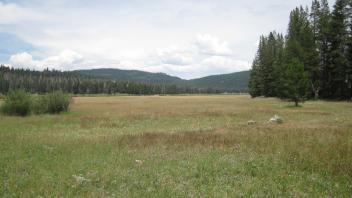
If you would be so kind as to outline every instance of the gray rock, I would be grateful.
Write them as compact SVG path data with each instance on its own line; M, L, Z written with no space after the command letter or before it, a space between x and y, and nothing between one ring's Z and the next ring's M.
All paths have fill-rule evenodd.
M277 115L273 115L275 116L273 117L269 120L269 123L278 124L282 124L283 123L283 119Z
M246 123L249 125L255 125L256 123L256 121L252 120L250 120Z
M74 178L76 185L81 185L87 182L90 182L90 180L83 177L84 176L78 175L72 175L73 179Z

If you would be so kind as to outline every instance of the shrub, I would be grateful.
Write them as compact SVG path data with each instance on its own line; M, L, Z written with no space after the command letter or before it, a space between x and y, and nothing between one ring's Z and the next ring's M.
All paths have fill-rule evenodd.
M7 115L22 116L26 116L30 114L31 110L31 98L30 94L22 90L17 90L13 91L9 91L6 97L4 102L1 107L1 112Z
M19 90L17 91L10 91L6 97L4 102L0 109L4 114L9 115L16 115L25 116L30 114L31 112L35 114L46 114L44 113L56 114L68 111L71 99L70 95L66 94L61 91L58 91L44 95L34 95L32 96L24 91Z
M47 97L44 95L36 95L32 97L32 104L31 109L32 113L37 114L43 114L48 113L48 107Z
M62 92L63 91L55 91L57 92L50 93L46 95L44 99L42 99L41 104L43 107L47 108L47 113L54 114L61 113L59 112L64 112L68 111L71 100L71 96Z

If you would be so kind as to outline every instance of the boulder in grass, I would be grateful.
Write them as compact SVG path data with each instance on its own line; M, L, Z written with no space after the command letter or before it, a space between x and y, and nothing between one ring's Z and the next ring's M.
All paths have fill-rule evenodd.
M255 125L257 123L253 120L249 120L247 123L247 125Z
M136 164L140 166L144 164L144 161L142 160L135 160Z
M88 182L90 182L90 180L83 177L84 176L78 175L72 175L75 181L76 186L78 186Z
M276 115L270 119L269 122L269 123L276 124L282 124L283 123L283 119L277 115Z

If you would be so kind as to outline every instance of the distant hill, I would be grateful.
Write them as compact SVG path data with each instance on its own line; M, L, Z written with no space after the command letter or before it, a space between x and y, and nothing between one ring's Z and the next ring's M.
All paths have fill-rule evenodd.
M81 70L75 71L81 74L111 79L125 81L132 81L145 83L158 84L173 84L179 86L186 86L194 88L215 89L230 92L247 91L250 71L236 72L236 73L217 75L209 76L201 78L189 80L185 80L178 77L171 76L164 73L153 73L135 70L126 70L106 68L101 69Z
M187 81L187 84L192 87L201 88L210 88L223 90L231 92L232 91L246 91L248 90L248 86L250 71L244 71L240 72L226 74L209 76L197 79L195 79Z
M171 76L164 73L153 73L136 70L124 70L118 69L104 68L100 68L102 69L80 70L75 71L78 72L82 74L100 77L107 78L124 81L133 81L145 83L158 84L178 84L182 81L184 81L180 78Z

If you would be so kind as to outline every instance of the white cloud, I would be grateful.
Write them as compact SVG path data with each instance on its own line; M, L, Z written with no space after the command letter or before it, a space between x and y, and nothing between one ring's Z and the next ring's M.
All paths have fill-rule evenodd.
M68 49L66 49L56 56L51 56L42 60L34 60L32 55L26 52L21 53L17 54L11 56L9 61L10 63L13 67L24 68L29 68L38 70L42 70L46 68L65 70L71 70L77 68L83 59L83 56L72 50Z
M228 43L220 41L220 39L209 34L201 34L197 36L195 41L194 43L199 49L201 53L208 55L215 55L219 56L223 55L224 56L233 54L233 51L229 48Z
M222 71L226 73L230 72L247 70L250 68L250 64L246 61L241 60L237 60L233 58L226 57L220 56L211 56L211 57L204 59L200 64L205 66L205 67L209 70L205 72L214 73L218 73L218 71Z
M41 65L46 66L51 66L55 67L56 66L60 68L69 70L72 69L71 66L78 65L83 58L83 56L72 50L67 49L63 51L59 54L60 55L49 57L47 58L42 61Z
M182 45L176 46L176 45L166 48L157 50L155 53L146 54L133 58L129 57L110 59L101 59L94 57L84 56L72 50L64 50L58 55L54 56L50 56L41 60L34 60L31 54L26 52L13 55L8 62L15 67L21 67L37 69L41 70L48 67L63 70L70 70L82 68L90 68L107 67L123 69L133 69L154 72L162 72L188 79L211 75L227 73L246 70L250 68L250 64L244 60L239 60L232 54L232 50L225 42L218 38L209 34L195 36L194 39Z
M162 72L187 78L238 71L248 68L256 52L257 45L254 45L260 35L275 30L282 32L286 31L290 10L297 6L297 1L270 0L266 1L258 0L225 0L209 1L187 0L152 0L142 4L140 0L117 1L111 0L88 1L84 0L9 0L4 3L0 2L0 31L14 34L36 48L34 52L14 54L8 62L14 65L20 65L41 68L48 66L60 69L108 67L127 69L136 69L154 72ZM305 5L310 4L312 0L303 0L298 3ZM61 54L66 49L72 49ZM18 52L25 51L19 48Z
M17 54L11 56L9 62L10 60L11 65L15 67L23 68L30 67L28 68L39 69L36 67L36 63L33 59L32 55L26 52L21 53Z
M0 24L12 24L21 22L25 21L29 21L42 20L46 18L44 17L47 17L32 10L21 7L16 4L11 3L7 4L0 2Z
M179 46L173 46L168 48L160 50L157 53L157 58L156 56L157 61L161 64L175 65L182 66L188 65L194 62L195 57L197 53L192 46L181 47Z
M209 34L204 34L202 35L197 35L195 39L186 44L179 46L174 46L164 49L158 51L157 56L153 57L153 60L144 69L148 71L161 71L170 74L183 77L187 79L206 76L207 75L211 75L235 72L238 71L248 70L250 66L249 62L244 60L238 60L235 55L232 49L228 46L226 42L216 37Z

